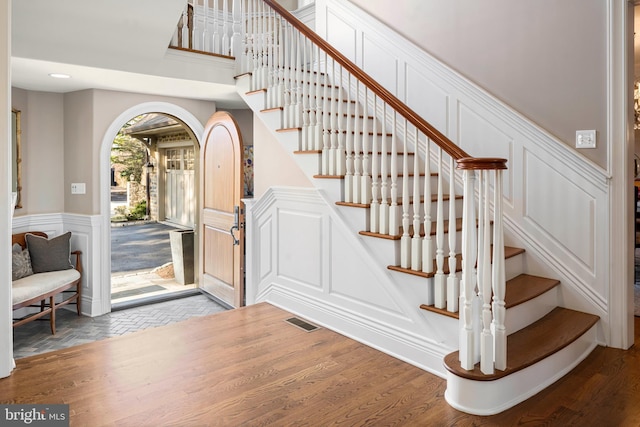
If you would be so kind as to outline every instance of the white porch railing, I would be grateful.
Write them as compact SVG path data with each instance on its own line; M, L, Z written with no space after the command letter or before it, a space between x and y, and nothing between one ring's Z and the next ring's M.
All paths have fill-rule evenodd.
M479 361L482 372L489 374L506 368L504 245L502 223L502 170L506 169L506 160L471 157L273 0L220 0L192 6L195 16L200 7L204 13L200 32L194 31L192 46L217 49L236 57L241 73L250 73L252 90L267 90L265 108L281 108L283 128L300 129L300 151L316 151L321 154L320 175L343 177L345 201L370 207L370 232L401 239L401 268L426 277L425 285L434 288L424 294L433 296L434 307L460 313L460 364L470 371ZM189 22L189 5L182 20ZM457 202L462 192L462 206Z

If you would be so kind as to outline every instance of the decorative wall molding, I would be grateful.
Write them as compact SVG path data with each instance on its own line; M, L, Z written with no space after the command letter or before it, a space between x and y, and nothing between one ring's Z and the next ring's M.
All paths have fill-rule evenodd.
M419 310L418 303L427 292L427 278L412 286L409 281L395 281L391 273L371 255L371 249L351 230L318 189L279 187L272 187L259 199L246 202L247 242L247 273L246 290L247 304L267 301L351 337L440 376L444 376L442 357L457 347L457 321Z

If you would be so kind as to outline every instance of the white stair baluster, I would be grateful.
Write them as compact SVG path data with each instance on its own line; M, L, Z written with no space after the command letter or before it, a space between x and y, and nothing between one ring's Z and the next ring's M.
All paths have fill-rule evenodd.
M210 47L208 44L209 38L208 21L209 9L208 0L204 0L202 10L203 17L202 18L203 24L203 28L201 36L201 50L206 52L210 52Z
M331 146L329 114L331 110L330 105L329 95L327 81L328 83L328 56L326 52L323 52L323 56L325 80L323 88L322 115L322 142L323 146L322 157L322 175L330 175L330 164Z
M345 138L346 160L346 171L344 181L344 186L345 202L354 202L353 194L353 190L354 152L353 154L354 146L354 139L351 133L352 127L353 127L351 117L349 113L349 109L347 107L347 113L345 130L346 130ZM348 72L346 85L347 105L350 105L351 101L351 74Z
M371 177L370 173L371 167L371 149L370 151L372 137L369 132L368 127L368 88L364 85L364 92L362 112L362 149L363 153L362 162L361 188L360 193L360 203L365 204L369 204L371 200Z
M493 250L492 288L493 290L493 330L495 338L494 356L495 358L495 368L499 370L506 370L507 358L505 319L506 312L505 305L505 265L502 214L503 186L501 170L494 170L494 195Z
M221 53L220 43L221 37L220 33L219 10L219 5L218 0L213 0L213 8L212 27L211 36L210 51L213 53ZM250 1L248 3L248 8L254 2Z
M391 149L390 170L391 179L390 194L389 219L389 228L388 235L399 235L401 218L400 207L398 204L399 195L398 194L398 141L397 118L397 112L393 111L392 124Z
M422 246L422 272L429 273L433 272L433 262L434 258L433 247L433 243L431 235L432 222L431 217L432 196L431 185L431 141L427 136L425 148L425 168L425 181L423 199L424 197L424 218L423 225L425 234Z
M276 77L274 73L275 69L273 61L273 50L274 48L271 36L272 28L271 29L272 24L271 15L272 9L268 8L266 12L265 23L266 26L265 31L265 39L267 55L266 60L266 65L267 69L266 74L267 80L266 89L267 87L266 106L267 108L271 108L275 107L275 93Z
M492 319L491 306L492 291L491 286L490 236L490 231L491 227L489 207L489 186L488 171L482 170L478 173L479 178L478 183L478 238L477 285L479 293L479 298L482 305L482 329L480 341L480 365L481 371L485 374L494 374L493 336L491 332L491 323Z
M302 100L300 109L302 118L301 122L302 130L301 134L302 149L306 151L311 149L310 145L310 141L308 137L309 132L310 120L309 112L310 108L310 75L308 71L309 42L306 36L302 35L302 50L301 73L301 88Z
M293 128L298 126L296 119L299 99L298 68L299 70L298 59L299 48L298 44L299 40L299 32L291 25L291 40L292 44L291 57L291 66L292 68L291 73L290 92L291 96L290 107L288 113L289 117L287 119L289 124L286 128Z
M329 68L331 72L330 77L326 83L329 88L329 95L332 98L330 115L329 119L331 152L329 157L330 165L329 169L330 169L332 175L338 175L338 171L337 160L339 156L338 152L339 148L338 137L338 112L340 109L340 104L341 100L339 96L334 95L334 91L333 87L336 80L336 65L335 60L331 59L331 67Z
M389 234L389 195L388 162L388 139L386 129L387 129L386 102L383 101L382 116L382 125L381 148L382 155L380 156L381 162L380 170L381 182L381 196L379 222L379 233L384 234Z
M322 144L322 89L323 75L321 72L321 58L322 56L319 47L316 47L315 70L315 76L316 80L315 89L314 105L315 115L315 127L313 130L313 138L314 150L321 150L323 145Z
M251 73L251 90L255 89L255 29L255 20L254 16L255 10L255 0L248 0L247 5L247 10L246 12L247 16L245 41L246 43L247 58L245 71Z
M402 185L402 201L401 205L402 209L402 225L401 248L401 268L409 268L411 263L411 237L409 232L410 224L410 215L409 211L410 207L409 192L409 173L408 150L407 120L403 118L402 120L403 134L403 151L402 174L403 178ZM418 176L414 174L414 183L418 180Z
M377 98L375 94L373 94L373 104L372 143L372 152L371 171L372 183L370 213L370 232L379 232L380 210L379 206L380 178L379 179L380 160L383 155L378 153L380 152L379 143L377 124Z
M222 47L222 55L230 55L231 48L230 50L229 23L228 0L223 0L223 24ZM263 29L264 31L264 26Z
M354 141L353 147L354 153L354 171L353 186L353 200L356 204L361 202L361 191L362 187L361 183L362 171L362 139L360 133L360 111L361 107L360 100L360 82L356 79L355 86L355 94L354 98L355 102L354 111L353 128L352 132Z
M455 189L454 160L450 156L449 169L450 173L449 188L449 213L448 217L449 221L448 226L449 258L449 275L447 279L447 310L450 312L458 312L459 288L459 281L456 275L457 260L456 257L456 218L455 199L456 201Z
M420 212L422 204L420 200L421 193L420 180L418 179L414 179L413 186L413 219L412 223L413 227L413 232L411 240L411 257L410 268L415 271L420 271L422 267L422 240L420 236L421 220ZM420 161L418 148L419 146L419 131L415 127L414 140L413 171L414 175L418 175L420 170ZM425 186L430 177L425 176Z
M233 32L231 42L231 56L238 58L242 55L242 36L241 32L243 28L242 23L242 6L243 2L240 0L233 0L232 6L233 28ZM215 33L215 22L214 20L211 34ZM215 53L213 44L211 46L209 51ZM217 15L217 11L214 7L213 12L214 17Z
M343 86L343 67L339 65L339 69L337 78L338 84L333 86L337 86L338 94L338 110L336 120L336 129L338 145L338 149L336 155L336 175L343 176L346 174L346 163L345 130L345 102Z
M283 119L282 124L283 128L287 128L291 127L290 119L290 115L292 96L291 82L292 78L292 74L291 67L292 69L291 57L293 49L292 48L291 26L289 23L285 23L285 27L283 33L285 38L284 43L285 48L284 59L283 95L284 99L283 110L282 115Z
M277 52L277 73L276 71L277 84L275 98L275 103L274 107L282 107L284 104L284 93L285 89L284 72L285 43L283 39L283 21L278 18L276 22Z
M436 220L436 273L434 277L434 285L435 307L444 309L446 306L446 282L444 272L444 226L443 173L443 152L441 148L438 149L438 166Z

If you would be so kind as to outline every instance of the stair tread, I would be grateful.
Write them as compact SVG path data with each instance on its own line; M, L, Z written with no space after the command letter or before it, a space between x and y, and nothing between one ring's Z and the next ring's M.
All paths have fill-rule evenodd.
M522 274L508 281L509 285L506 290L505 297L506 308L510 308L528 301L552 289L560 284L560 280L526 274Z
M255 90L249 91L244 94L248 96L260 93L266 93L267 89L257 89Z
M539 296L552 289L561 283L559 280L525 274L522 274L506 282L505 303L505 308L509 309ZM441 309L431 305L422 304L419 308L458 319L459 317L459 312L450 312L445 309Z
M270 107L272 108L268 108L260 110L261 113L266 113L278 111L282 111L283 109L283 107Z
M434 259L434 265L433 272L429 273L424 272L420 271L416 271L408 268L404 268L399 266L388 266L387 268L390 270L419 276L428 278L434 277L436 268ZM505 259L508 259L512 257L516 256L525 252L524 249L515 247L505 246L504 249ZM456 258L456 271L461 271L461 265L462 255L457 253ZM444 274L449 274L448 256L446 256L444 262L443 270Z
M445 368L453 374L463 378L479 381L490 381L500 379L530 366L544 359L568 346L590 329L599 320L598 316L565 308L557 307L539 320L507 337L507 353L508 357L507 368L503 371L496 370L493 375L486 375L481 372L478 363L471 372L460 368L459 351L448 354L444 359Z

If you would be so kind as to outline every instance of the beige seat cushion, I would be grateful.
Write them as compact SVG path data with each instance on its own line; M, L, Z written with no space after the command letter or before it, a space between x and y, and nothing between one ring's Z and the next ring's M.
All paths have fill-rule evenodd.
M16 280L12 282L12 304L14 305L28 300L37 296L46 294L64 285L72 282L80 278L80 273L74 269L63 270L39 273Z

